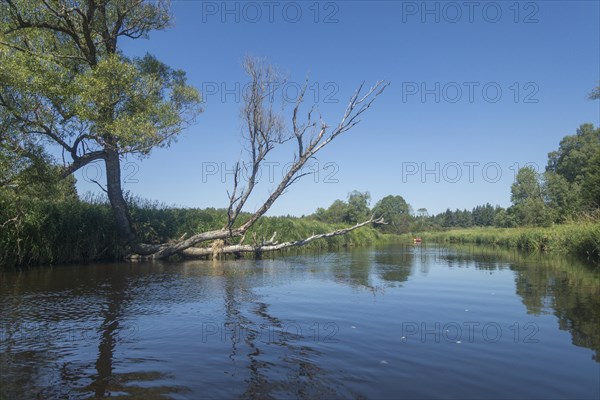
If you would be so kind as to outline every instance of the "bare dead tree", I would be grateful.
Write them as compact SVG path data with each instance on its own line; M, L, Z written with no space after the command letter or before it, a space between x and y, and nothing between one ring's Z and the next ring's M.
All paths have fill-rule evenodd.
M277 144L281 144L289 139L285 132L285 124L282 116L273 110L273 103L272 98L276 89L276 85L281 79L272 66L265 64L260 60L253 58L247 58L244 62L244 69L252 81L244 93L244 104L241 111L241 116L246 125L247 133L248 151L251 163L251 167L247 185L245 189L239 188L241 169L242 167L239 160L234 167L234 183L232 191L229 195L228 218L227 229L231 230L243 208L255 187L260 168L268 153L275 148Z
M276 73L272 67L257 59L250 58L245 61L244 66L251 80L244 97L244 103L241 114L245 124L247 145L250 162L250 171L245 187L240 186L242 169L241 162L237 162L234 168L233 188L228 194L229 199L227 224L222 229L199 233L175 243L156 245L137 245L129 259L164 259L176 254L191 257L207 256L213 253L212 249L194 247L199 244L206 241L230 239L243 236L270 208L283 193L305 175L311 174L301 171L307 162L314 158L317 153L339 136L348 131L360 122L360 118L390 83L378 80L369 90L364 90L364 83L360 84L350 99L340 122L332 128L325 123L321 116L315 121L315 106L311 107L306 114L306 119L300 123L300 114L308 84L308 80L301 89L292 113L292 132L287 132L281 115L273 110L273 101L269 100L273 94ZM236 224L244 206L256 187L261 166L269 153L278 145L295 139L297 146L290 169L258 209L242 224ZM303 245L317 239L340 235L369 224L379 224L384 223L383 219L372 216L369 220L359 223L352 227L324 234L315 235L299 241L277 244L273 239L256 245L226 245L219 251L223 253L258 252L278 250L288 247Z

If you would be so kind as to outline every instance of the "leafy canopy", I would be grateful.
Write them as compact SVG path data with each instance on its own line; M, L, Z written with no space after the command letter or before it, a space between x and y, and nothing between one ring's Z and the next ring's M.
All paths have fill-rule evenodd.
M11 122L12 128L24 136L36 135L61 146L75 159L91 152L112 149L120 154L131 153L146 155L156 146L167 146L179 132L190 124L201 110L199 92L187 84L184 72L170 68L151 55L130 59L118 50L117 41L120 37L137 38L146 36L150 30L164 28L169 20L167 3L162 1L152 2L129 0L81 1L28 1L4 0L0 6L0 118Z

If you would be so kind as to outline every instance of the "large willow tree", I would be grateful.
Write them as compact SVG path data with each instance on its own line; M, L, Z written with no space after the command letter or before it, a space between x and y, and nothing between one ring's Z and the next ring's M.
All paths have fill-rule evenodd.
M119 41L124 38L136 39L147 36L149 31L166 27L169 21L168 5L165 1L117 0L0 0L0 117L7 128L3 130L3 137L16 133L21 143L51 143L61 147L67 161L63 173L66 177L91 162L102 160L107 168L106 191L115 215L120 239L125 244L133 242L135 237L121 185L120 157L128 153L147 155L155 146L168 146L172 139L193 120L200 110L200 96L197 90L187 85L184 72L173 70L149 54L142 58L128 58L119 50Z

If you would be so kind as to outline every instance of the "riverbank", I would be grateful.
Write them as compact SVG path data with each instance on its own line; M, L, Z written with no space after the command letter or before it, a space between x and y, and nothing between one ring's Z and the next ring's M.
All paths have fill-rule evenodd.
M16 199L0 195L0 268L7 267L49 264L81 263L104 260L113 261L121 259L113 217L109 204L91 199L84 201L77 199L52 200L31 198ZM145 243L162 243L195 233L219 229L227 224L227 214L225 209L201 209L168 207L162 204L138 199L130 199L129 203L132 221L141 241ZM325 223L311 218L287 217L263 217L247 232L244 243L251 244L270 239L276 231L275 241L282 242L300 240L315 234L327 233L350 225ZM333 250L345 247L364 246L385 243L395 239L395 235L385 234L371 226L366 226L347 234L314 241L303 247L310 250ZM240 223L249 216L241 214Z
M446 243L495 245L529 251L556 252L581 256L591 259L596 262L600 261L600 221L582 221L577 223L557 225L549 227L484 228L455 229L446 231L426 232L419 235L424 242Z

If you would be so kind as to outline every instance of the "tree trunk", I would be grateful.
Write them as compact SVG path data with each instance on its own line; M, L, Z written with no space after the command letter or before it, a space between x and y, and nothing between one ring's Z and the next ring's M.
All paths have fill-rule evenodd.
M225 254L234 254L236 258L240 258L242 253L253 253L258 260L264 252L268 252L286 249L292 247L301 247L313 241L324 238L328 238L346 234L363 226L371 224L385 224L382 218L376 218L372 217L368 220L357 224L351 227L339 229L331 232L319 234L314 234L307 238L294 241L279 243L274 241L275 235L269 240L260 244L254 245L247 245L241 244L227 245L220 248L215 252L215 249L209 248L190 247L180 252L184 257L193 258L197 258L212 255L213 257Z
M106 150L106 156L105 161L107 177L107 193L114 215L120 244L124 245L128 245L135 241L136 235L133 229L129 213L127 204L124 198L121 183L121 178L120 161L118 153L113 150Z

